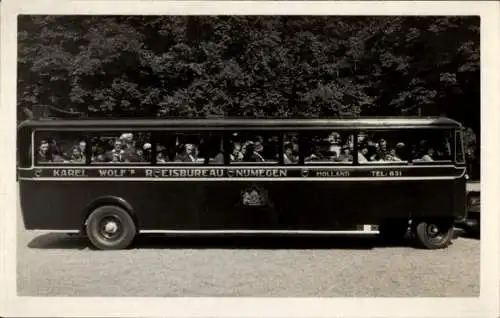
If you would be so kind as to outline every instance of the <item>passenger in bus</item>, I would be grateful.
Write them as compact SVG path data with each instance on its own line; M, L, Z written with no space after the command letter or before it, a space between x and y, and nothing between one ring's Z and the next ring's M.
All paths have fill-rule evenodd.
M87 145L86 141L83 140L79 142L78 147L79 148L82 155L85 156L86 150L86 145Z
M130 133L123 133L120 137L121 142L122 140L122 145L123 153L122 160L125 162L137 162L138 158L137 157L137 150L135 146L134 134Z
M235 161L240 161L243 159L242 148L241 144L237 142L236 141L233 145L233 150L231 154L230 155L230 159L232 162Z
M121 154L115 153L112 154L111 162L113 163L117 163L122 162L122 157L119 155Z
M123 162L124 151L122 148L122 143L120 139L116 139L114 143L114 148L106 153L106 161L117 162Z
M184 151L177 155L174 161L178 162L191 163L195 163L197 160L195 147L193 144L189 143L184 146Z
M398 155L395 148L392 148L389 152L385 159L387 161L397 162L401 162L402 161L400 157Z
M376 152L371 158L372 161L385 161L389 152L388 148L387 147L387 141L384 139L380 139L378 143L376 145Z
M293 164L297 162L297 158L294 156L293 151L293 146L291 142L289 142L284 145L284 164Z
M152 147L153 146L149 143L145 143L143 146L143 153L144 161L149 162L151 161Z
M54 139L50 144L49 148L49 152L53 163L64 163L68 161L64 159L66 158L65 157L60 148L58 145L56 140ZM71 156L66 156L66 157L70 157Z
M156 158L156 162L159 163L165 163L167 162L167 158L165 156L163 152L158 152Z
M99 147L95 147L94 155L92 158L92 162L106 162L105 151L102 147L98 146Z
M72 148L72 152L71 155L69 162L72 163L83 164L86 162L85 158L82 153L80 149L80 148L75 146L75 147Z
M368 147L367 145L361 145L359 146L358 157L358 162L361 163L367 163L368 161L367 156L369 152Z
M314 147L314 149L310 156L309 156L304 160L307 161L318 161L325 160L325 158L323 154L322 155L321 146L318 144L317 143Z
M335 154L335 158L331 158L332 160L336 160L341 152L342 148L340 144L340 134L336 132L333 132L328 135L326 142L327 141L329 145L329 149L328 150L330 154Z
M243 155L243 161L246 162L263 162L265 161L260 154L258 154L255 150L255 145L252 141L251 143L247 144L245 148L245 151Z
M332 151L328 150L324 153L325 158L326 158L330 161L334 162L338 162L339 160L339 155L336 151Z
M350 147L348 146L344 146L342 149L342 151L338 159L339 162L352 162L353 160L353 158Z
M264 147L263 142L259 140L263 137L258 136L261 138L257 138L255 142L254 143L255 150L254 151L260 155L262 157L263 157Z
M39 149L37 153L36 158L37 163L48 163L52 162L52 158L51 154L49 150L49 142L46 140L42 140L40 143Z
M421 161L428 162L434 161L434 159L433 158L435 153L433 148L429 147L426 154L421 158Z

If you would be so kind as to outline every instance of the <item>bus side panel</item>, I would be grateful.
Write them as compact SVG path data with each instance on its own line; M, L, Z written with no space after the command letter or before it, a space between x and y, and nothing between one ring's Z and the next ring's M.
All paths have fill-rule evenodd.
M335 224L349 225L356 224L379 224L382 220L390 218L409 218L413 216L429 217L454 216L454 186L453 181L433 181L347 182L326 181L324 182L309 182L290 184L287 188L282 190L282 218L287 226L298 229L319 229L328 230Z
M351 182L331 181L297 182L280 181L252 182L229 181L225 182L211 181L108 181L20 181L20 187L24 220L26 229L78 230L83 222L83 213L86 207L101 196L113 196L124 199L131 205L139 221L139 228L146 230L188 230L209 229L250 230L269 229L292 230L331 230L340 229L341 225L364 224L377 224L385 218L394 218L454 216L462 211L461 207L456 211L456 205L459 200L456 193L456 181L395 181ZM243 204L244 193L253 195L252 199L266 198L264 206L250 206Z
M153 182L113 181L109 182L101 181L20 181L21 206L26 229L57 230L76 230L80 228L83 221L83 214L88 206L97 199L104 196L121 198L130 204L139 221L139 227L143 229L194 229L199 228L200 221L198 212L202 211L204 185L200 183L168 182Z
M382 220L389 218L408 218L412 216L429 217L452 217L454 213L454 181L437 181L405 181L341 182L337 181L311 182L238 182L216 183L207 186L207 204L203 225L209 228L235 227L242 229L322 230L333 230L356 224L377 224ZM251 188L259 188L267 191L270 199L267 208L257 208L243 207L238 202L242 200L242 193Z

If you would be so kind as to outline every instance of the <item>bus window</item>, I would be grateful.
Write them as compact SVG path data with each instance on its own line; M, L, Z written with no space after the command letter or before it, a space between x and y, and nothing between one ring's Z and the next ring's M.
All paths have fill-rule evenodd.
M299 133L284 133L283 138L283 156L284 164L287 165L294 164L298 164L299 162L300 149L299 142Z
M304 136L303 145L305 149L301 150L304 156L304 160L305 164L353 164L354 137L354 133L343 131L322 131L318 132L305 133Z
M233 132L230 137L229 143L230 149L230 164L237 164L259 163L263 164L276 164L279 162L280 148L279 144L280 142L280 138L279 133L269 132L270 133L260 132Z
M98 135L92 135L90 139L91 143L91 164L145 164L151 162L151 144L150 133L142 132L130 132L116 133L101 133Z
M412 161L415 163L438 162L452 162L452 131L443 129L435 129L431 130L414 130L414 143L412 149Z
M62 131L56 132L39 131L35 133L34 143L35 142L33 151L35 163L38 165L45 165L50 164L54 165L61 164L86 164L86 137L81 133Z
M203 133L188 132L170 133L159 133L156 138L156 164L178 164L203 165L207 156L209 156L214 150L210 148L215 148L217 152L220 152L220 143L214 143L213 139Z
M389 131L362 131L357 134L358 164L407 164L410 157L408 148L412 146L407 131L395 130Z

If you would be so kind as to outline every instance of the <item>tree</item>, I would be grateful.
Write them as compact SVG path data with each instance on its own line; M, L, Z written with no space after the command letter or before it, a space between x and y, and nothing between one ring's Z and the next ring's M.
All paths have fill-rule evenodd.
M37 105L42 105L58 116L77 114L94 117L121 116L203 116L212 115L274 117L313 116L402 115L416 114L431 115L445 114L462 122L475 131L479 132L479 19L474 17L341 17L316 16L21 16L19 20L18 107L20 117Z

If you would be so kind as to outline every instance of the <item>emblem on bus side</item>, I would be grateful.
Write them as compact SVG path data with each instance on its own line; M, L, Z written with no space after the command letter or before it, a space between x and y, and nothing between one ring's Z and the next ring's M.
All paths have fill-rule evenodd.
M241 192L242 198L242 204L246 206L263 206L267 205L267 192L266 190L259 187L253 186L252 187L245 189Z

